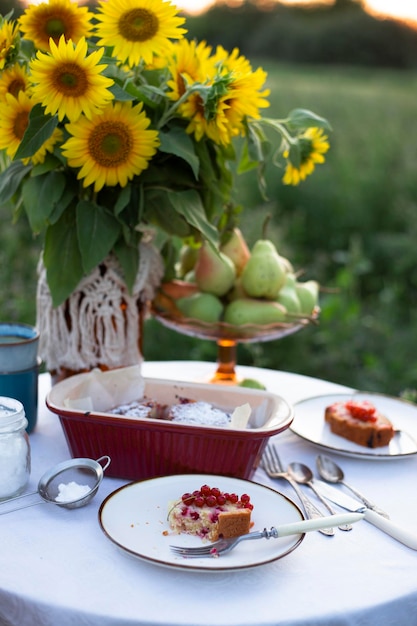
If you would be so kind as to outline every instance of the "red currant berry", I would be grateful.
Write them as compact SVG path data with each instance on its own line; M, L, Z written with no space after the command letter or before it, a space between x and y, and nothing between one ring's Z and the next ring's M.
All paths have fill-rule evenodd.
M197 497L201 495L201 494L200 490L195 490L192 495L195 497Z
M219 495L220 495L221 492L219 488L214 487L214 488L211 489L211 494L216 497Z
M237 503L239 499L237 494L236 494L233 493L228 495L228 501L233 504Z
M190 493L186 493L182 495L182 500L184 503L189 505L190 504L194 501L194 495Z
M207 506L211 507L215 507L217 503L217 500L215 496L213 495L208 495L205 499Z
M205 496L210 495L211 491L211 489L209 485L203 485L200 490L201 494Z
M240 499L242 503L247 504L250 500L250 496L247 494L243 494Z
M224 494L219 494L216 499L217 503L219 506L223 506L226 502L226 495Z
M196 497L194 502L195 506L199 507L199 508L203 507L205 503L205 498L200 495Z

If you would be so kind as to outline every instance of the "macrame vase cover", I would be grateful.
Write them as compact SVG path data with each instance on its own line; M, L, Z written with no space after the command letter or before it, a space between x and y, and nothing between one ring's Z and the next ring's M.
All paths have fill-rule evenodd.
M61 305L54 309L46 277L46 271L41 258L38 268L37 311L37 326L40 332L39 354L49 371L59 373L63 370L74 372L84 371L99 367L111 369L141 363L142 359L140 348L142 318L148 301L152 300L163 276L163 264L160 254L152 244L142 242L139 249L140 255L139 267L133 290L129 292L123 279L121 269L115 256L111 255L82 280L68 299Z

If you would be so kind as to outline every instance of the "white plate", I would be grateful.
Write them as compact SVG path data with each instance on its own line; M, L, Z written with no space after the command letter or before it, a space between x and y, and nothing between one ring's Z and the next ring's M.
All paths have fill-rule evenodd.
M294 404L295 415L291 430L304 439L323 448L345 456L365 458L373 460L378 459L382 460L403 458L417 453L417 406L409 402L380 394L369 392L355 392L351 394L331 394L309 398ZM324 418L325 407L337 401L346 401L352 398L356 400L368 400L393 423L394 429L402 432L397 432L388 446L376 448L366 448L332 433Z
M215 558L188 559L173 554L170 550L170 544L191 546L202 545L202 539L193 536L173 534L169 529L167 519L168 505L170 501L180 498L183 493L197 490L204 484L219 488L223 491L234 492L239 494L248 493L254 506L252 517L254 524L253 530L261 530L275 525L293 522L304 519L301 510L288 498L272 489L250 481L223 476L190 474L156 478L129 484L115 491L104 500L99 511L99 523L105 535L123 551L137 558L160 565L188 570L223 571L244 569L274 561L288 554L300 545L305 535L301 534L277 539L250 541L244 542L229 554Z

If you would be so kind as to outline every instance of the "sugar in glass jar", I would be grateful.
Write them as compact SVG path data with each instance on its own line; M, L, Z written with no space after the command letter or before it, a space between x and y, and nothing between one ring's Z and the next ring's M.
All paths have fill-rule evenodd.
M31 463L29 438L26 432L26 428L28 424L22 403L15 399L7 397L0 396L0 500L2 500L20 495L26 488L30 475Z

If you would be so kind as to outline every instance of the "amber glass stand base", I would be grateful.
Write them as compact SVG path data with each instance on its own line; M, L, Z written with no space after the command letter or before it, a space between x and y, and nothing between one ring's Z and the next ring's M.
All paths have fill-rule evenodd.
M218 365L217 369L213 377L209 381L210 383L217 384L237 385L242 380L238 378L235 370L237 362L237 341L226 339L221 339L217 341L218 351L217 363Z

